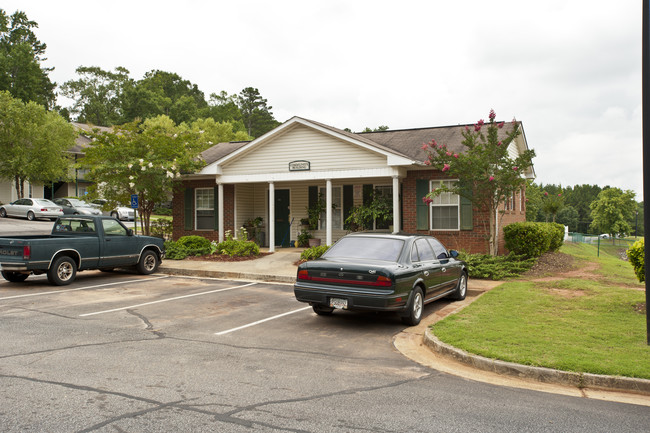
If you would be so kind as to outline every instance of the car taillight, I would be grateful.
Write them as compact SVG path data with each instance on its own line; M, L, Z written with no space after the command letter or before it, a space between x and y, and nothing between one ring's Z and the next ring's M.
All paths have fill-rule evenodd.
M353 285L371 286L384 287L388 287L392 286L392 280L388 277L379 275L375 281L367 280L363 280L343 279L314 276L309 275L308 270L299 270L297 278L300 280L308 280L321 282L334 283Z
M29 260L31 257L31 247L29 246L23 246L23 259L25 260Z

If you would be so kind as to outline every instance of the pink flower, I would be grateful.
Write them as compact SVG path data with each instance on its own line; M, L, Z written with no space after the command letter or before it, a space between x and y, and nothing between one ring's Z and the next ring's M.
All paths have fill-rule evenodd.
M444 164L442 171L444 172L449 170L450 169L450 165L448 164Z
M421 147L424 151L425 150L428 148L427 144L423 143Z
M474 129L476 133L477 132L480 131L481 127L482 126L477 124Z
M430 198L425 196L425 197L422 198L422 201L427 205L428 205L434 201Z
M500 121L497 125L497 126L499 129L503 128L504 124L503 120L501 123Z
M469 132L469 128L466 124L465 129L465 131Z
M430 142L430 147L435 148L437 145L436 141L434 140L436 139L432 139Z
M431 164L430 160L425 160L424 163L425 165L430 166Z
M497 144L497 146L501 146L502 145L502 141L499 141Z
M447 156L452 156L452 153L448 151L446 153Z
M563 195L560 193L558 193L558 197L561 197Z
M495 110L491 109L489 115L490 120L494 120L496 116Z
M484 124L484 120L482 119L480 119L477 123L477 125L482 126Z
M548 196L548 192L544 192L544 196Z
M494 180L495 179L494 176L490 176L489 179L490 182Z
M457 158L460 156L457 154L452 155L455 157L453 158Z
M513 168L514 171L517 171L518 169L517 165L516 167L515 165Z

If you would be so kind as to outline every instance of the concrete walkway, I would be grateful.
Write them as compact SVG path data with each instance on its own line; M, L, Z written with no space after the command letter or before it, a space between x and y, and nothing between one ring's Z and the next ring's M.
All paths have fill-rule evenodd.
M464 301L452 303L424 318L419 326L407 328L394 337L394 345L404 355L421 364L452 374L475 380L502 385L562 394L650 406L650 380L572 373L544 368L526 366L489 359L467 353L439 341L430 329L431 325L445 317L458 311L501 283L490 281L469 279L468 296ZM166 274L244 280L263 281L290 284L295 282L297 270L296 263L300 260L301 248L280 248L273 253L253 260L234 262L221 262L186 260L165 260L158 271Z

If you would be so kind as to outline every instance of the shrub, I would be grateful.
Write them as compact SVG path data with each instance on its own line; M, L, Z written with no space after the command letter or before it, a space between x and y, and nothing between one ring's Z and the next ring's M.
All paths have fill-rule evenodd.
M316 259L322 256L330 247L326 245L320 245L322 246L317 246L304 250L301 254L301 260L305 260L307 261Z
M230 231L226 232L224 241L216 245L216 252L222 254L232 257L236 256L243 257L255 255L259 255L260 251L259 247L255 242L246 240L247 238L247 234L246 230L242 228L240 231L240 239L234 239Z
M645 256L644 239L640 239L633 244L631 248L627 250L627 254L628 258L634 269L636 275L640 282L645 282L645 262L644 264Z
M550 240L549 251L558 251L563 244L564 240L565 230L565 226L561 224L557 223L548 223L548 227L550 231Z
M523 255L529 258L541 256L545 252L549 251L555 231L549 224L536 222L521 222L511 224L504 227L505 242L508 249L518 255Z
M536 263L537 259L515 254L511 252L508 256L494 256L482 254L469 254L463 253L458 257L467 263L468 267L468 274L470 278L497 280L516 277L529 270Z
M186 249L178 244L178 242L170 241L166 241L164 245L165 245L165 258L172 260L181 260L185 259L188 255Z
M210 254L211 250L211 244L210 240L200 236L193 235L191 236L184 236L178 239L177 244L186 251L187 255L197 256Z

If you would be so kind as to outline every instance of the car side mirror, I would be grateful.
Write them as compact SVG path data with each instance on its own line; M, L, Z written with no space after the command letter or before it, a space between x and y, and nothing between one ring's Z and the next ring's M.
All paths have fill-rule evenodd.
M131 229L127 229L127 235L129 236L133 236L134 234L133 230Z
M455 257L456 259L459 255L458 251L454 250L450 250L449 253L451 257L455 259Z

